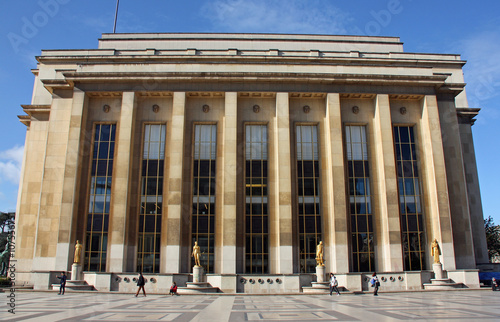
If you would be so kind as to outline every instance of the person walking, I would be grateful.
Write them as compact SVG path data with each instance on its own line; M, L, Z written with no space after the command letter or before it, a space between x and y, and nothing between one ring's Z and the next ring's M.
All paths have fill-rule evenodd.
M338 289L338 282L334 274L332 273L330 273L329 290L330 288L330 296L332 296L332 292L335 291L338 297L340 294L340 293Z
M145 297L146 297L146 294L144 286L145 284L145 279L142 274L142 272L140 272L139 275L137 282L138 289L135 295L135 297L137 297L141 289L142 289L143 292Z
M61 276L57 276L58 280L59 278L61 282L60 285L60 289L58 295L64 295L65 291L65 289L67 277L65 273L66 272L61 272Z
M374 296L378 296L378 292L380 285L379 279L378 278L376 274L376 272L375 271L372 275L372 279L370 280L371 286L375 288L374 291Z

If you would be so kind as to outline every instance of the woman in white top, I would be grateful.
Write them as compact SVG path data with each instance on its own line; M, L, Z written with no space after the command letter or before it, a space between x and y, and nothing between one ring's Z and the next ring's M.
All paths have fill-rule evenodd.
M335 275L332 273L330 273L330 280L329 284L330 288L330 296L332 296L332 291L333 293L334 289L338 297L340 294L340 293L338 289L338 281L336 279Z
M374 292L374 296L378 296L378 292L380 285L380 284L379 280L376 274L376 272L374 272L370 281L372 285L375 289Z

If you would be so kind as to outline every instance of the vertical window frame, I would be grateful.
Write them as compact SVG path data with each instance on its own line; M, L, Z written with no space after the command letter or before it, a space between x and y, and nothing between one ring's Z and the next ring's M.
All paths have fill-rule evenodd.
M299 262L299 269L301 273L314 273L316 265L316 247L323 238L323 226L321 190L320 137L320 124L316 122L295 122L294 127L295 138L294 142L295 146L296 174L296 196L297 222ZM305 143L310 143L302 140L302 130L299 136L299 130L303 127L311 127L311 138L314 137L314 128L316 132L316 142L310 142L312 147L311 154L312 160L304 159L304 156L307 152L304 148ZM306 177L305 174L307 170L304 165L304 161L312 161L312 168L312 177ZM312 195L305 194L305 190L311 181L312 178ZM308 232L306 228L313 222L314 226L312 232ZM313 203L305 202L312 197ZM313 210L312 213L307 212L308 209ZM298 147L300 143L300 150Z
M191 218L190 232L191 248L196 240L200 249L200 260L201 264L204 268L206 273L213 273L215 266L215 234L217 210L216 203L217 168L218 128L217 122L193 122L192 133L191 183L191 197L190 202L192 209L190 214ZM199 193L200 185L200 176L201 164L200 160L209 160L209 176L205 179L209 182L208 195L208 203L205 204L207 211L207 232L200 232L200 223L204 223L200 219L200 215L199 211L200 207L200 199L206 198L206 195L194 194L197 189ZM209 125L214 127L214 139L210 138L210 155L211 159L201 159L202 150L201 149L201 144L197 144L196 130L198 126L205 126ZM208 246L203 245L200 241L200 236L206 236ZM196 159L197 149L197 145L200 149L198 159ZM194 214L195 197L196 199L196 214ZM213 152L211 146L215 146L215 150ZM197 163L197 169L194 168ZM196 234L194 231L196 228Z
M137 223L137 256L136 267L137 271L151 273L159 273L161 257L161 224L163 220L164 206L163 187L165 176L165 162L167 131L167 124L164 122L145 122L142 127L141 158L139 180L140 185L138 195L139 193ZM156 193L153 195L148 193L148 182L156 177ZM148 200L152 196L154 196L155 202L155 210L153 214L147 213L148 207L147 208ZM149 176L149 172L150 160L157 160L156 176ZM159 126L159 141L151 141L152 129L153 126ZM152 142L158 144L158 159L148 157L154 155L151 149ZM147 226L147 216L155 217L153 231ZM152 251L145 251L147 239L152 242ZM149 255L152 260L152 267L145 262L145 257ZM146 146L146 134L148 136L147 147ZM143 168L146 161L146 169ZM161 201L161 206L157 205ZM149 133L145 132L149 129ZM162 192L160 196L159 192Z
M268 189L269 177L269 132L268 123L256 122L244 122L244 142L245 146L243 156L245 167L243 192L245 196L244 202L245 216L244 224L245 240L245 259L244 265L246 274L269 274L269 256L269 193ZM253 151L247 151L247 145L252 146L253 140L248 141L247 130L249 127L259 127L261 130L261 147L265 145L265 153L261 153L260 159L252 159ZM253 186L255 179L261 179L261 194L255 196L261 199L260 205L261 211L260 215L253 212L253 202L254 197L253 192ZM253 160L261 161L261 176L257 178L253 175ZM253 239L260 237L261 245L261 252L254 252L253 247ZM260 226L256 229L260 229L260 233L253 232L253 220L260 217ZM247 170L247 166L250 170L250 177L248 177ZM262 129L265 129L265 139L264 137ZM250 198L250 203L246 203L248 198ZM247 160L247 153L251 154ZM268 210L264 214L264 209ZM246 193L250 190L250 194ZM258 266L259 260L261 264Z
M368 124L364 123L345 123L343 132L344 136L347 185L348 207L351 239L350 246L351 264L350 262L351 272L368 272L375 271L375 249L373 193L371 175L369 146L370 142L368 134ZM357 177L355 171L355 166L354 161L360 161L355 159L353 145L359 143L361 146L363 177ZM360 128L364 129L364 141L358 142L353 142L352 128ZM356 199L359 197L365 198L365 214L358 213ZM367 236L367 243L368 247L367 251L360 251L360 244L362 244L360 238L364 232ZM363 180L364 189L362 194L358 194L356 188L356 179ZM367 267L363 271L362 267L366 266L363 262L362 257L367 257ZM366 231L360 231L359 223L366 227ZM354 214L352 210L351 199L354 199ZM349 148L351 152L351 159L349 159ZM360 130L361 139L363 138L362 131ZM346 134L349 129L349 136ZM366 150L366 156L363 154Z
M107 253L109 238L109 219L111 215L110 207L112 202L113 169L116 151L117 123L113 122L93 122L92 127L92 136L91 151L89 161L88 190L86 201L85 241L83 270L97 272L105 272L107 268ZM97 186L98 178L103 177L98 175L98 168L101 160L106 160L105 181L103 207L103 212L96 212L96 195L99 195ZM105 159L99 158L101 151L100 152L101 143L108 143L108 151ZM110 126L109 133L109 140L101 140L102 130L102 126ZM100 220L101 230L94 230L94 225L98 224L99 215L103 218ZM93 248L93 242L96 235L98 238L98 245L97 250ZM93 263L92 258L98 257L98 263ZM96 141L97 128L99 125L99 136ZM115 140L111 140L113 131ZM113 149L109 143L113 143ZM93 171L95 163L95 173ZM107 201L109 196L109 204ZM93 265L97 265L95 269ZM111 149L113 152L111 156Z
M394 153L398 193L398 204L400 219L402 250L404 270L411 271L426 270L426 255L425 246L426 240L425 218L424 209L422 204L423 198L423 189L420 176L421 169L418 151L417 124L393 124L392 128L394 148ZM409 146L410 160L403 159L403 150L401 138L401 128L408 128L408 142ZM411 179L413 183L411 190L415 193L407 195L406 190L404 186L407 179ZM405 171L404 162L411 162L411 177L405 176ZM412 196L415 203L415 212L409 212L410 209L408 201ZM417 236L417 242L416 246L409 241L412 234ZM417 230L413 231L409 228L416 225ZM418 260L414 261L412 255L417 256ZM396 137L396 128L398 128L398 134ZM401 186L401 180L403 183L403 190ZM403 199L404 207L401 206Z

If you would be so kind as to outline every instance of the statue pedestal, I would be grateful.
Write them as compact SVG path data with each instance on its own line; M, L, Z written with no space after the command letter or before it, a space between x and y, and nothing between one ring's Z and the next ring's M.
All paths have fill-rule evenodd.
M80 264L75 264L75 262L72 266L71 276L71 280L82 280L82 265Z
M203 267L199 266L194 266L193 269L193 283L199 283L203 281L203 274L204 272Z
M433 266L433 270L435 275L435 279L439 280L443 279L443 273L442 264L440 263L434 263Z
M317 283L323 283L325 280L325 266L316 266L316 271Z

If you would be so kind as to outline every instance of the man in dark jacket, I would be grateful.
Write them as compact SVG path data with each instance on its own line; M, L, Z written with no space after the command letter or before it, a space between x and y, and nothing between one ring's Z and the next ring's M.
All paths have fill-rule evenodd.
M137 297L141 289L142 289L143 292L145 297L146 297L146 293L144 288L145 282L145 278L143 276L141 271L139 274L139 276L137 282L138 289L135 295L135 297Z
M57 276L57 278L61 280L60 286L60 290L58 294L59 295L64 295L65 291L65 289L67 277L65 273L66 272L61 272L61 276Z

